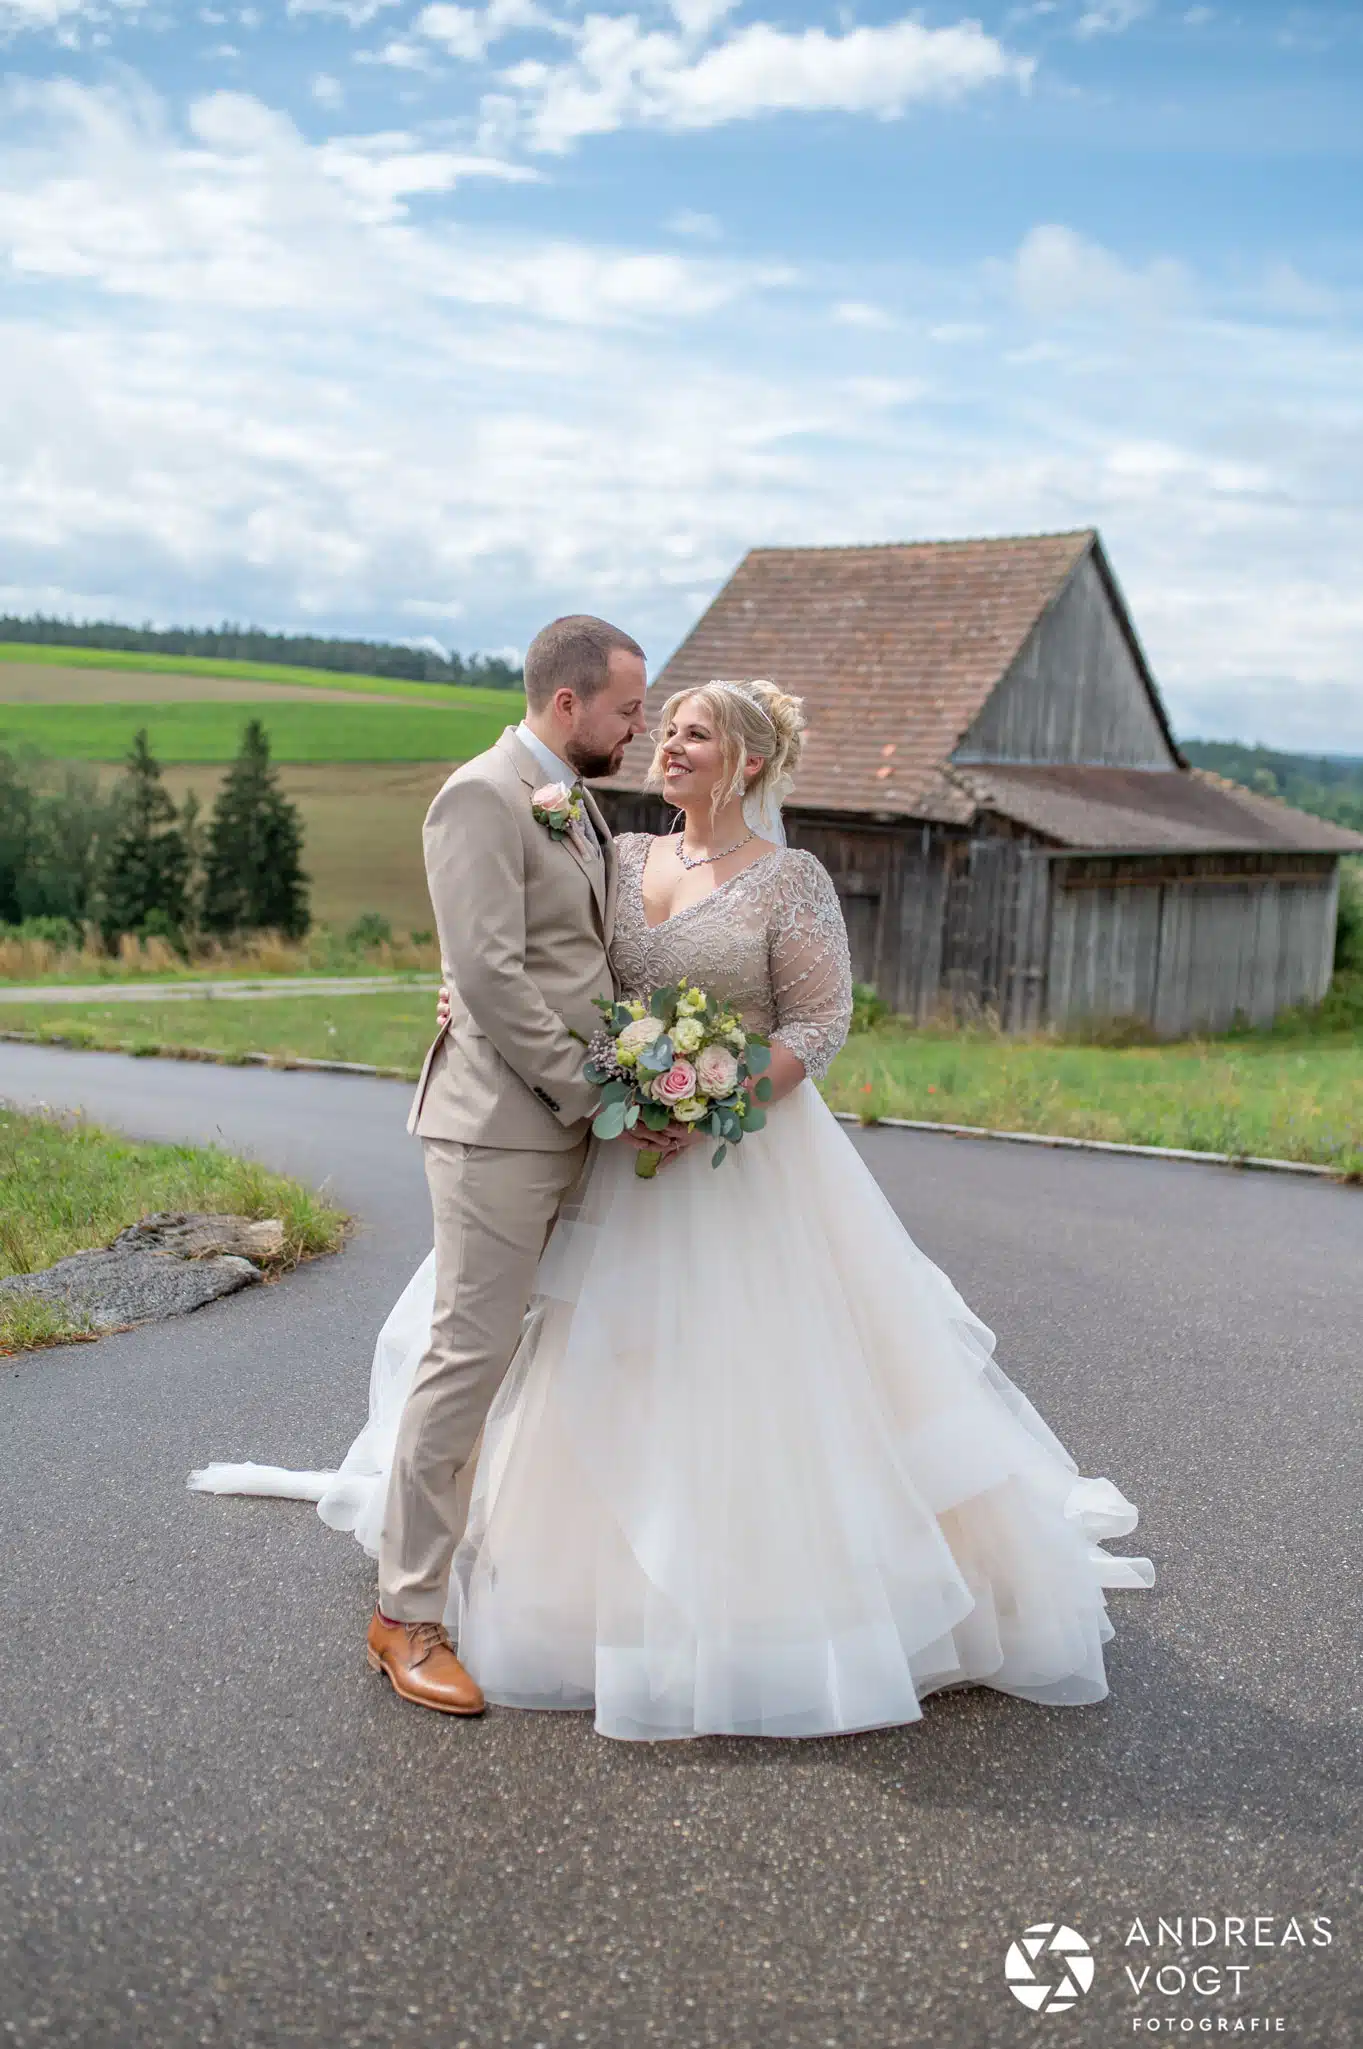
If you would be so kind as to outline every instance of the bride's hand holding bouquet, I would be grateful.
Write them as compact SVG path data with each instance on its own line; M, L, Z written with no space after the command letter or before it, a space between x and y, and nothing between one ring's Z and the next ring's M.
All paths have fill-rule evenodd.
M653 990L646 999L595 999L604 1022L591 1041L583 1075L601 1090L600 1108L591 1128L599 1139L610 1140L629 1134L640 1148L634 1169L639 1178L652 1178L666 1153L706 1133L718 1142L711 1163L718 1167L729 1149L763 1126L772 1089L765 1072L770 1063L769 1043L762 1035L745 1030L739 1015L684 978L679 983ZM654 1134L663 1142L656 1148L649 1146L642 1133Z

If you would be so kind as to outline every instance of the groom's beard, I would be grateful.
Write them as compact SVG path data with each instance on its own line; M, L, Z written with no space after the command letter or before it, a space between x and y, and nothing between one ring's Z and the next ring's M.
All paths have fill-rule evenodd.
M621 742L612 753L605 754L570 740L565 747L565 757L572 768L585 780L615 773L621 765L626 744Z

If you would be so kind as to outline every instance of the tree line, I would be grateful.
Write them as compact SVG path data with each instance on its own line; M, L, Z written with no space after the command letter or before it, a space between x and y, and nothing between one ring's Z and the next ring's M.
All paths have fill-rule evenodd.
M178 809L167 789L144 728L137 733L118 781L106 793L93 770L0 752L0 923L56 940L77 939L93 926L111 949L123 934L162 938L182 950L199 934L225 938L264 929L300 939L309 929L308 879L302 869L303 829L298 807L284 795L270 761L268 737L259 719L249 721L207 821L193 791Z
M467 657L399 643L280 633L226 622L215 628L133 627L110 621L80 622L37 614L27 617L0 614L0 641L18 643L241 660L400 679L511 689L522 687L522 671L501 658L476 654Z
M1363 831L1363 760L1294 754L1236 742L1190 740L1179 744L1192 765L1205 768L1260 794L1277 797L1299 809L1355 830Z

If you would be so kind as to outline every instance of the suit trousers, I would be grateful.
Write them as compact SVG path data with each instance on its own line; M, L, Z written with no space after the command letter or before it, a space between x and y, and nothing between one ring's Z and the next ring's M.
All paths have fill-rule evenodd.
M577 1145L561 1150L509 1149L427 1137L422 1141L435 1225L436 1274L431 1334L401 1415L389 1483L379 1548L379 1604L386 1616L407 1621L443 1619L453 1554L464 1529L476 1450L484 1421L515 1350L541 1252L561 1202L582 1171L589 1143L585 1135Z

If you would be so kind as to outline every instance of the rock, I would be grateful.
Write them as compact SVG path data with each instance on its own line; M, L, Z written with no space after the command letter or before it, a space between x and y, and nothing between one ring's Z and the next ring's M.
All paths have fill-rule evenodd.
M123 1243L126 1233L110 1248L73 1254L43 1272L0 1280L0 1293L35 1295L64 1302L93 1329L105 1331L188 1313L218 1298L261 1281L263 1276L249 1259L236 1255L181 1258Z
M257 1261L277 1257L283 1250L284 1226L277 1218L254 1223L244 1217L223 1214L174 1212L150 1214L118 1235L112 1249L127 1248L174 1254L180 1258L197 1260L211 1255L234 1255Z

